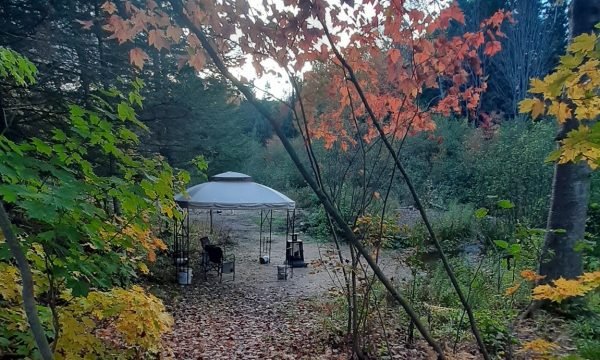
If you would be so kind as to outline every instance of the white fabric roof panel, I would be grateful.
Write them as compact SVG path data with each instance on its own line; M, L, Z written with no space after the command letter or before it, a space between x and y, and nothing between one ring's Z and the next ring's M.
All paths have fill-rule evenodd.
M232 172L227 172L211 177L211 181L193 186L186 190L186 194L178 194L174 199L183 207L205 209L253 210L266 209L295 209L295 202L283 194L269 187L253 182L251 177L244 174Z

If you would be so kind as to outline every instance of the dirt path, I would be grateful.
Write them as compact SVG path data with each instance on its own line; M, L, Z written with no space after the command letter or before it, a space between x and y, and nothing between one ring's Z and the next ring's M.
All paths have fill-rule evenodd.
M347 358L347 354L341 354L327 345L322 337L323 321L319 305L327 295L327 290L335 286L335 275L323 270L317 272L311 264L306 268L296 268L287 281L277 280L277 264L283 264L285 255L285 234L278 233L273 235L271 254L271 264L259 265L259 215L240 211L234 213L226 211L220 214L215 214L213 224L222 234L229 235L232 244L225 246L226 252L236 254L236 278L233 282L228 275L221 284L214 275L205 280L197 271L192 285L183 287L174 286L168 292L170 297L166 302L175 319L174 332L165 339L173 350L176 359L324 359ZM304 242L305 260L310 263L333 249L333 245L319 243L305 235L300 235ZM401 279L408 273L400 262L387 253L382 256L382 266L388 276ZM197 215L193 223L198 227L207 217L203 215ZM343 253L348 253L348 247L343 247ZM285 222L285 214L275 214L283 217Z

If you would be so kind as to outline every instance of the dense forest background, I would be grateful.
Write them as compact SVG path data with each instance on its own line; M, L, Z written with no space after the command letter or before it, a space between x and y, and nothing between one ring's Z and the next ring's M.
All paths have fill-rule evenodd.
M525 97L529 78L547 74L557 62L567 40L567 8L565 4L556 6L545 1L514 0L509 1L460 0L459 4L466 14L467 24L451 30L457 34L475 29L482 20L501 8L513 10L516 23L506 30L507 37L502 39L502 52L486 61L485 70L489 83L476 116L439 119L435 133L410 137L404 146L402 153L417 181L420 191L432 205L444 208L453 203L471 204L476 207L483 205L488 195L518 199L519 211L537 225L542 225L550 189L551 168L542 161L553 145L550 134L554 131L552 123L544 121L534 124L518 114L517 103ZM192 68L179 68L176 50L156 53L140 75L146 85L143 90L144 106L138 117L151 130L143 135L142 147L149 153L158 152L174 167L191 171L193 182L201 180L192 159L201 154L208 162L209 176L231 169L249 173L259 181L285 191L309 192L282 149L272 137L272 131L261 115L221 79L213 76L198 76ZM1 7L0 45L9 46L31 59L43 76L26 94L18 93L7 83L2 84L2 108L6 118L0 123L1 131L7 126L7 135L14 140L34 135L42 137L47 124L59 124L69 102L85 103L99 90L123 86L124 80L133 77L132 68L127 65L128 46L115 47L105 42L102 28L85 29L79 21L99 12L102 1L10 1ZM297 136L290 116L282 109L282 118L289 138ZM402 190L396 188L393 198L400 205L411 204ZM267 94L262 100L268 108L276 109L281 105ZM329 156L351 162L352 154L334 153ZM143 48L149 44L134 44Z
M363 143L360 134L369 122L366 116L355 118L358 141L351 145L307 137L297 114L293 114L294 95L319 88L318 75L330 76L326 65L316 65L312 78L296 79L298 88L288 94L271 94L268 89L254 89L263 113L210 63L187 67L181 55L190 50L181 41L163 48L144 33L118 45L100 25L106 16L106 0L13 0L0 2L0 48L10 49L30 60L37 69L37 79L26 86L0 72L0 131L3 141L0 154L13 162L1 169L17 169L3 175L0 192L20 238L44 248L31 248L27 254L37 276L48 275L48 288L33 295L44 308L42 321L55 341L61 333L57 314L63 306L67 322L90 312L90 308L106 306L112 315L123 309L99 295L129 287L134 290L114 295L148 302L149 313L139 317L149 319L166 312L162 303L131 284L158 282L145 260L159 268L179 261L166 242L172 239L171 219L178 220L172 195L182 183L196 184L224 171L238 171L280 191L298 202L298 228L320 241L350 247L351 266L342 263L331 271L349 270L328 311L340 311L338 322L327 328L329 340L353 342L352 354L379 351L369 333L387 286L400 288L415 308L418 316L389 318L406 324L406 344L414 342L415 318L427 319L434 335L458 344L469 332L464 310L473 308L489 351L499 357L511 352L518 336L507 319L514 319L532 300L525 281L539 281L532 269L539 265L552 189L553 162L546 159L556 147L557 120L548 115L534 121L519 110L519 103L527 97L531 78L544 78L557 66L568 42L568 1L524 0L458 0L466 24L453 23L447 30L450 36L479 31L480 23L501 9L510 10L515 21L502 27L501 50L492 57L480 50L484 77L465 60L464 71L471 71L460 92L485 79L487 87L475 109L463 102L452 116L434 115L435 130L410 132L405 138L392 140L424 206L417 204L380 136ZM397 252L411 273L410 281L381 285L348 239L360 239L377 260L381 249ZM1 303L13 306L1 315L0 346L27 352L35 347L25 325L14 331L12 323L25 324L18 294L8 298L0 282ZM592 176L588 226L581 250L586 273L600 268L600 177L596 171ZM598 319L579 309L567 325L574 342L592 358L600 353ZM287 138L340 216L337 223L294 164L283 144ZM45 205L66 185L76 184L67 205L55 204L62 217L47 216ZM440 84L418 97L424 108L443 99L453 80L440 78ZM19 280L10 254L0 246L0 275L16 284ZM339 104L318 95L312 106L318 118ZM136 71L131 65L131 50L140 48L149 56ZM449 279L438 259L446 250L456 275ZM21 167L14 153L36 151L33 163ZM59 300L62 287L84 300L80 303ZM265 113L274 114L285 136L277 137ZM429 230L419 218L418 209L431 215L433 227ZM149 340L128 348L158 351ZM166 320L153 330L156 340L170 326ZM23 195L25 190L37 187L48 198ZM470 306L454 295L461 289L466 290ZM99 139L89 132L85 117L104 138ZM42 164L60 153L56 168ZM343 224L352 226L350 237L342 235ZM597 310L600 303L595 293L589 306ZM153 1L133 0L140 9ZM436 235L443 245L438 249L431 244ZM165 237L165 243L151 235L155 232ZM157 154L166 165L150 160ZM142 238L134 252L131 244ZM101 122L96 112L111 121ZM72 154L79 156L78 161L69 161ZM388 301L396 307L398 296ZM452 317L461 321L447 325ZM78 212L81 203L90 205Z

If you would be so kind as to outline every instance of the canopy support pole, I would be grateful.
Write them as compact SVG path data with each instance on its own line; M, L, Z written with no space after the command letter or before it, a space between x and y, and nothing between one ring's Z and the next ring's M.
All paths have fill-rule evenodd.
M259 240L259 257L262 258L263 252L263 235L262 237L263 229L263 225L264 219L263 215L263 211L261 208L260 215L260 221Z
M260 218L259 242L260 256L260 263L270 263L271 254L272 234L272 209L266 210L261 209ZM269 234L267 238L266 233L263 238L263 230L266 232L265 226L268 224L269 228ZM266 262L262 261L264 255L268 256L268 261Z
M213 232L213 213L212 209L209 210L210 224L210 233L212 236Z
M269 211L270 215L269 224L269 240L268 247L269 261L270 263L271 255L272 237L272 227L273 215L273 211L271 208Z
M173 254L176 271L176 276L180 284L187 285L191 283L190 274L190 261L189 257L190 239L190 212L189 208L182 209L183 217L181 220L175 220L174 225L174 250Z

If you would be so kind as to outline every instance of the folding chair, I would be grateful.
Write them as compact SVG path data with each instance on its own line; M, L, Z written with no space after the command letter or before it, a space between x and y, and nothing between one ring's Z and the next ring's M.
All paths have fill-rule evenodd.
M233 254L229 256L225 257L222 249L218 246L207 243L208 238L202 238L201 241L203 245L204 251L202 264L204 272L204 276L206 281L208 272L212 271L216 271L219 277L219 282L222 282L223 273L233 275L233 280L235 280L235 257Z

